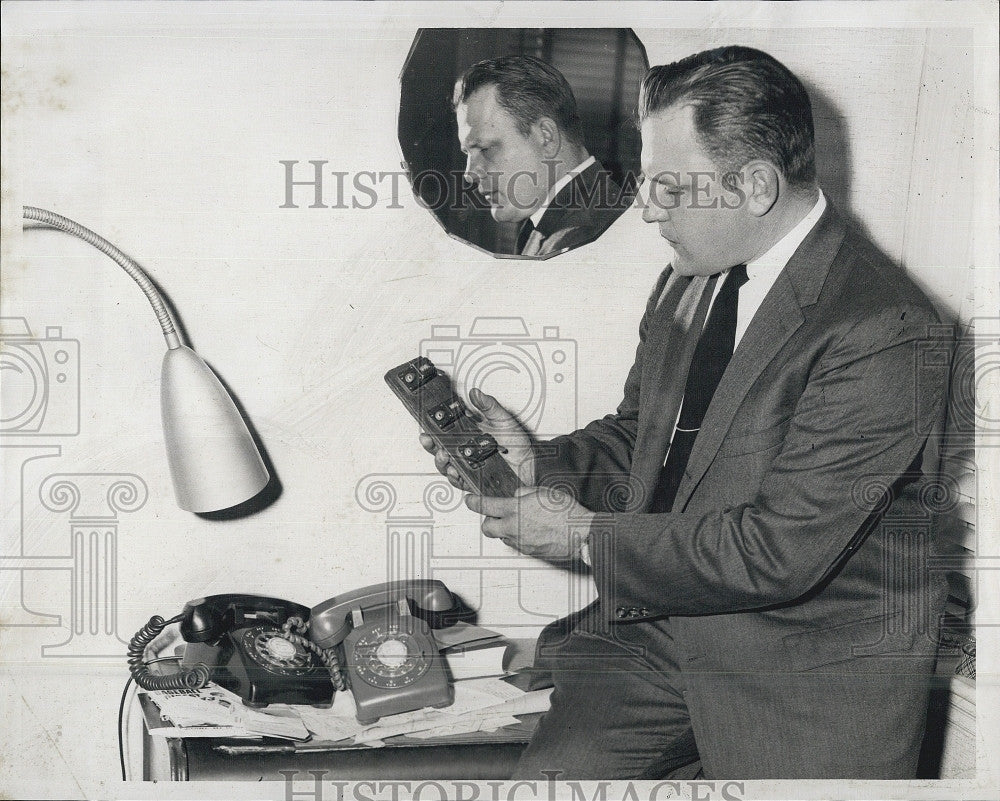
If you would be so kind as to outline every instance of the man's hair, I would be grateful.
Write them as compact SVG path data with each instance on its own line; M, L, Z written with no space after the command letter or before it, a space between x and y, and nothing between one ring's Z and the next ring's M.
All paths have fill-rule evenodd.
M528 136L532 125L544 116L554 120L561 131L573 144L583 144L582 126L574 94L564 76L549 64L529 56L507 56L480 61L468 68L459 79L453 99L453 107L465 103L474 92L485 87L494 86L498 103L516 120L518 129L523 136Z
M749 47L727 46L698 53L670 64L651 68L641 83L638 110L639 121L670 107L693 106L696 130L703 146L719 168L728 173L737 171L754 159L765 159L779 168L791 186L812 185L815 180L814 128L810 101L804 86L794 74L769 54Z

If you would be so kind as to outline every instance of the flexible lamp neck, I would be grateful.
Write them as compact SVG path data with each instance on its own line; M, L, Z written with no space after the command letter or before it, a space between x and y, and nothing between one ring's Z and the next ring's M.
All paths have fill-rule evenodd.
M36 207L26 206L22 209L24 219L40 222L51 227L58 229L84 240L119 264L138 285L145 295L153 308L169 349L175 349L182 345L170 314L162 297L150 278L143 270L138 263L111 243L96 233L68 218L50 211Z

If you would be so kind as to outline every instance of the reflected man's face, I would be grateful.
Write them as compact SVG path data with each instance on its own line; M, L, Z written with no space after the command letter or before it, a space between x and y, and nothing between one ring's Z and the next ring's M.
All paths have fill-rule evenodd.
M643 220L658 225L660 234L673 248L675 255L671 263L675 271L683 275L710 275L732 267L741 261L741 248L749 237L750 223L741 191L724 187L722 173L701 144L694 121L694 109L690 106L674 106L650 115L641 124L642 149L641 162L645 179Z
M516 119L497 102L495 86L485 86L473 92L467 100L456 107L459 140L462 151L467 157L465 179L474 185L490 204L492 217L499 222L517 222L525 219L541 206L552 182L550 175L553 165L546 163L543 152L543 134L536 123L526 137L519 129Z

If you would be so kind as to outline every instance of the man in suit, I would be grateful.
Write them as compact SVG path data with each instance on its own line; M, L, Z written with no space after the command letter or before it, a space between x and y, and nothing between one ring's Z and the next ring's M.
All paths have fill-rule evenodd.
M599 600L545 629L535 663L556 684L551 705L521 761L518 775L538 779L543 771L561 771L563 778L650 778L662 776L698 759L707 778L913 778L921 742L944 583L928 569L928 505L934 497L932 439L943 409L947 376L918 370L921 341L938 321L932 306L912 282L841 218L816 184L812 120L808 94L795 76L769 55L743 46L703 52L647 73L640 95L646 222L655 223L675 254L654 288L640 325L640 342L617 412L549 443L534 443L494 399L474 391L470 397L527 486L516 499L468 496L469 508L484 515L482 530L524 553L558 563L581 559L591 565ZM435 454L437 468L456 479L446 456Z
M532 257L551 256L595 239L626 210L631 200L586 149L574 94L562 74L546 63L530 57L512 56L478 62L467 70L456 84L454 102L461 150L467 157L466 178L490 204L491 214L497 222L520 223L516 253Z

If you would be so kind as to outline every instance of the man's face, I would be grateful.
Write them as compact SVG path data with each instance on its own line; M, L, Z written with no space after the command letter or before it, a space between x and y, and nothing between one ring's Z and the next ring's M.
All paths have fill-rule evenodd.
M473 184L490 204L492 217L499 222L517 222L523 220L540 207L546 196L551 182L549 173L551 169L545 162L542 133L536 124L526 137L518 130L517 121L497 102L495 86L485 86L475 91L466 102L459 104L456 109L459 139L462 151L467 155L466 180Z
M722 173L701 146L694 124L694 109L690 106L668 107L647 117L641 125L642 147L641 162L645 179L643 220L657 223L661 235L674 249L673 269L684 275L712 275L742 262L741 253L749 234L751 220L746 208L741 183L724 187Z

